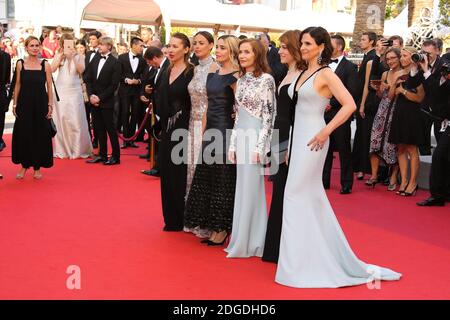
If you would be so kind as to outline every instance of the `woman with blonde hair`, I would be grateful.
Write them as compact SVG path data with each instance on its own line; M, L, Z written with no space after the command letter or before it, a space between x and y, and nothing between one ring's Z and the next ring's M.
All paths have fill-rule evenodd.
M187 199L184 225L189 228L197 228L211 232L209 239L202 242L211 246L223 244L232 226L233 211L236 181L236 166L226 162L227 141L229 141L229 133L234 126L233 107L235 102L234 95L239 68L238 61L238 40L235 36L225 35L218 39L216 47L216 58L219 65L213 64L208 73L206 85L207 99L207 108L204 114L204 130L201 155L203 161L197 165L191 189Z
M23 179L26 172L29 167L34 167L34 179L41 179L42 175L40 171L40 167L49 168L53 166L51 125L49 120L52 116L53 106L53 98L51 74L51 66L44 60L40 60L38 57L41 47L39 39L33 36L26 38L25 45L28 55L24 60L18 60L16 67L16 80L14 86L13 114L16 118L14 125L12 140L12 161L16 164L21 164L22 167L16 177L18 179Z
M394 112L388 142L397 145L398 150L397 154L401 177L401 183L397 194L404 196L414 196L418 188L417 179L420 163L418 146L425 144L426 136L421 124L421 117L420 104L424 98L425 94L423 85L410 76L410 71L415 64L410 57L418 51L413 47L406 47L402 48L400 62L403 69L395 73L392 81L393 85L389 89L389 97L396 100L396 106ZM408 176L408 157L410 161L410 173Z
M72 159L89 157L92 152L92 145L89 133L89 127L87 121L81 81L80 79L85 69L85 57L77 53L75 46L75 39L71 34L65 33L60 37L60 46L52 62L52 72L58 71L58 73L55 85L60 100L55 99L54 121L57 129L57 133L55 137L55 145L54 156L58 158L67 158Z

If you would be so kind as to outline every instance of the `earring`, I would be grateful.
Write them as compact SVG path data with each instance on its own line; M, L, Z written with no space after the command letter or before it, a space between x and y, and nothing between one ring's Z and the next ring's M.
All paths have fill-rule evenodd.
M320 66L322 64L322 51L317 59L317 62Z

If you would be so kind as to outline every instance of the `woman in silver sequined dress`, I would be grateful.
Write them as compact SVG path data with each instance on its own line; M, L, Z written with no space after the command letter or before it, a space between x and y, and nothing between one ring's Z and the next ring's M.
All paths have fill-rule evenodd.
M194 51L199 60L199 65L196 66L194 70L194 76L188 86L188 90L191 98L191 110L189 124L188 157L188 164L186 190L186 199L187 199L194 174L196 165L198 162L198 157L202 142L202 121L207 105L206 83L208 72L214 61L210 53L214 45L214 38L208 31L200 31L194 36L193 43Z

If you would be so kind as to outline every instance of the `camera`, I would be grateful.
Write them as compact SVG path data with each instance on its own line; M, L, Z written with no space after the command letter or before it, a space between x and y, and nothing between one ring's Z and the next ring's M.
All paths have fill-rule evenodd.
M392 47L393 45L393 40L383 40L383 46L388 47Z
M441 75L441 76L446 77L450 74L450 61L445 61L441 66L439 70Z
M424 61L426 56L428 56L428 54L424 53L413 53L411 57L412 61L416 63Z

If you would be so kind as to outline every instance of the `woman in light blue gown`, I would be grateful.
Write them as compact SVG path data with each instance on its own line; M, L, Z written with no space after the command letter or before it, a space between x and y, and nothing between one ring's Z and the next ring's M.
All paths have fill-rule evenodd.
M237 111L235 125L232 132L228 156L230 161L237 164L237 175L231 239L226 251L229 258L240 257L262 256L263 252L267 222L267 213L264 180L264 168L262 164L266 162L270 147L270 143L276 112L275 83L273 77L268 73L269 69L266 57L266 51L261 43L255 39L244 39L239 46L239 60L242 77L237 81L235 98L235 102Z
M367 264L357 258L350 247L329 202L322 184L322 172L329 144L329 135L339 126L346 121L356 109L353 99L337 76L326 65L330 62L332 49L330 37L327 31L320 27L311 27L304 30L301 35L301 55L308 68L302 73L296 87L290 87L291 95L295 89L298 96L293 130L290 143L288 176L285 191L283 206L283 218L279 260L276 275L276 282L287 286L301 288L332 288L370 283L375 280L399 280L401 274L385 268ZM333 95L343 106L332 121L326 124L324 120L324 111Z

